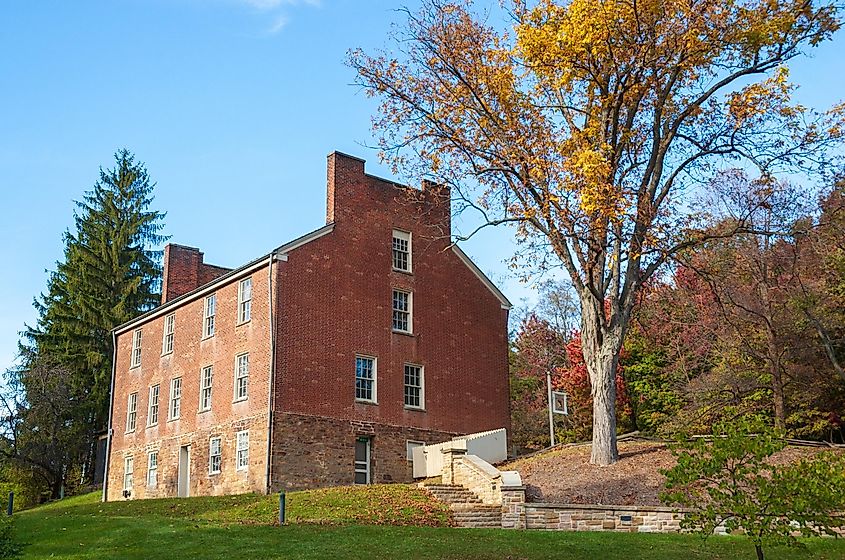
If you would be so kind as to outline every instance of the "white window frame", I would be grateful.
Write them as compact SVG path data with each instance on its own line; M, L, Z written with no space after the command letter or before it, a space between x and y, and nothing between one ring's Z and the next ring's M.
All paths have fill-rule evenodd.
M392 269L399 272L412 273L413 269L412 260L412 234L409 232L394 229L392 235ZM403 268L396 266L397 258L396 259L397 253L404 253L406 258L407 267ZM397 245L401 245L403 241L407 243L406 251L402 251Z
M137 421L137 409L138 393L134 392L128 395L127 402L126 431L126 433L130 433L136 431Z
M405 363L403 369L403 400L405 408L419 410L425 410L425 367L419 364L409 363ZM406 372L407 368L417 368L419 371L419 385L417 386L411 385L407 383L407 376ZM419 388L419 405L409 404L408 401L408 395L406 390L409 387Z
M209 438L209 475L221 474L222 470L222 437L218 436ZM215 457L217 460L216 469L215 466ZM216 443L216 450L215 447L215 441Z
M148 420L147 426L154 426L158 424L160 395L160 384L156 384L151 386L150 385L148 397Z
M162 353L163 356L173 353L175 332L175 313L172 313L165 316L163 326Z
M133 331L131 359L130 367L133 368L139 367L141 364L142 350L141 346L142 342L142 328L138 328Z
M378 370L378 361L377 357L363 354L355 354L355 401L364 403L377 404ZM359 360L370 360L372 364L371 393L371 398L358 397L358 364ZM362 377L362 379L366 381L367 379Z
M249 383L249 352L238 354L235 358L234 383L234 391L233 402L243 401L248 399ZM245 363L245 368L242 368L242 359Z
M213 365L208 365L201 368L200 379L199 408L199 412L205 412L211 410L212 406L213 374Z
M179 419L181 415L182 380L182 376L170 379L170 394L168 413L168 420L174 420Z
M133 479L134 475L134 456L129 456L124 457L124 465L123 488L124 492L128 491L131 492L133 487L134 481Z
M406 440L406 458L409 462L413 461L413 450L418 447L425 446L426 442L415 440Z
M203 308L203 339L214 336L215 332L216 302L216 293L208 296L204 299Z
M147 471L147 478L146 482L148 487L155 488L157 484L158 456L158 450L154 451L150 451L148 454Z
M242 324L250 321L251 319L252 282L252 277L248 277L240 281L238 285L238 324Z
M236 470L240 471L248 469L249 463L249 430L244 430L236 433L235 444L236 442Z
M392 328L393 332L408 334L413 334L413 292L395 288L393 287L391 297L392 319ZM396 307L396 293L407 295L407 310L402 310ZM407 317L407 330L396 327L396 313L404 313Z

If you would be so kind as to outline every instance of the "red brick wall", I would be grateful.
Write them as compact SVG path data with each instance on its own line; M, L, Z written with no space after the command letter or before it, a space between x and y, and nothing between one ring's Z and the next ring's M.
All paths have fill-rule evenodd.
M174 299L212 281L230 271L231 269L203 263L203 253L196 248L173 244L167 244L164 250L164 261L162 285L162 304Z
M133 453L135 465L133 497L158 496L175 496L178 451L181 445L191 445L191 494L226 494L265 490L268 429L270 358L268 287L268 274L266 264L216 288L217 302L215 335L202 340L204 295L192 299L167 312L175 312L174 352L161 356L164 315L148 319L137 326L143 330L141 367L129 368L134 328L118 336L112 424L113 434L108 477L108 500L120 499L123 488L123 456ZM249 398L245 401L233 402L235 357L242 352L250 353ZM252 277L251 321L237 325L238 282L248 276ZM214 365L211 411L199 412L199 384L201 367ZM245 471L235 470L235 432L245 428L250 430L249 468ZM223 436L223 472L218 475L208 475L208 439L213 436ZM144 483L148 450L159 449L159 484L156 490L146 488ZM182 377L181 419L169 421L170 379ZM160 383L158 426L147 427L149 386ZM137 425L135 432L125 434L128 394L138 392Z
M364 161L335 153L329 157L327 217L335 224L332 232L291 251L274 265L274 320L277 350L273 414L273 469L271 487L336 484L352 482L355 434L366 433L372 437L374 482L409 480L405 444L408 438L434 444L455 435L509 426L506 309L449 247L450 215L448 190L426 182L421 190L401 186L364 174ZM118 499L122 492L123 456L135 456L133 497L175 495L179 446L192 445L191 494L220 494L266 490L271 343L267 267L259 265L217 287L216 336L202 341L204 291L176 305L174 354L161 356L164 314L143 320L142 366L129 368L133 329L118 336L108 499ZM164 302L180 296L228 271L203 264L199 250L170 244L166 249ZM378 359L377 404L358 403L354 398L356 352ZM405 362L425 366L425 410L405 409L403 399ZM413 291L413 335L392 333L392 288ZM412 232L413 274L392 271L392 229ZM235 355L250 351L250 394L248 402L232 403ZM238 281L250 273L253 279L252 321L236 325ZM215 367L212 411L198 413L200 368L211 364ZM246 426L250 431L250 464L247 472L236 471L234 433ZM223 436L223 474L208 475L208 438ZM182 415L179 421L167 421L171 378L182 376ZM161 384L159 426L146 428L149 385ZM155 489L145 488L147 451L159 449L159 486ZM138 416L136 432L125 434L127 396L138 391Z
M328 161L328 217L336 223L333 232L290 252L287 262L279 262L277 284L279 292L276 410L447 432L467 433L509 426L506 314L499 301L448 247L449 215L448 192L429 184L426 190L409 189L364 174L364 161L333 153ZM355 353L378 357L378 405L357 403L354 399ZM425 411L407 410L403 404L403 368L406 361L425 366ZM393 287L413 291L413 336L391 332L392 320L391 297ZM412 232L413 275L392 271L392 229Z

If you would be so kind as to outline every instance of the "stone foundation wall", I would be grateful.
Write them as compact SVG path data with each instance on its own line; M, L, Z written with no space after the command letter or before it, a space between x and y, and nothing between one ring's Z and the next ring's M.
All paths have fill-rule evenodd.
M133 480L130 499L173 497L177 496L179 453L182 446L190 445L190 476L189 491L191 496L224 495L252 492L263 493L266 485L267 415L263 414L247 418L206 426L200 426L192 431L158 439L152 439L112 453L108 476L107 501L123 500L125 457L132 456L134 461ZM236 470L236 432L247 429L249 433L249 464L247 469ZM209 474L209 444L212 437L221 437L221 473ZM158 465L155 486L147 484L149 452L158 452Z
M274 427L271 463L271 491L288 490L354 484L355 443L358 437L370 437L371 455L371 483L412 482L412 464L407 458L407 441L430 443L447 441L458 434L354 420L345 420L316 416L280 412L274 419Z

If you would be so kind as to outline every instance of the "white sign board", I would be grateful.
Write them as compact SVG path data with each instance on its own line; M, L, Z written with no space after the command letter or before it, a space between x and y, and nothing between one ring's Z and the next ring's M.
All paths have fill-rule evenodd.
M552 392L552 406L553 412L557 414L568 415L568 394L564 392Z

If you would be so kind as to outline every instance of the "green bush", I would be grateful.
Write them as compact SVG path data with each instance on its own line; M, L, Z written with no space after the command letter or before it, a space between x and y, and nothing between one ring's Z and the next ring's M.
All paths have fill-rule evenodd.
M751 540L759 560L764 560L763 547L771 545L803 546L797 536L836 535L845 525L845 457L831 453L825 453L787 465L773 465L768 459L787 445L782 433L767 426L761 418L753 417L717 423L710 439L682 439L671 449L677 460L676 466L663 472L667 479L661 498L667 504L691 508L681 526L710 536L718 526L723 525L727 531L741 533Z
M0 559L11 558L16 558L20 556L22 548L19 542L15 539L14 530L14 517L8 516L4 513L0 515Z

